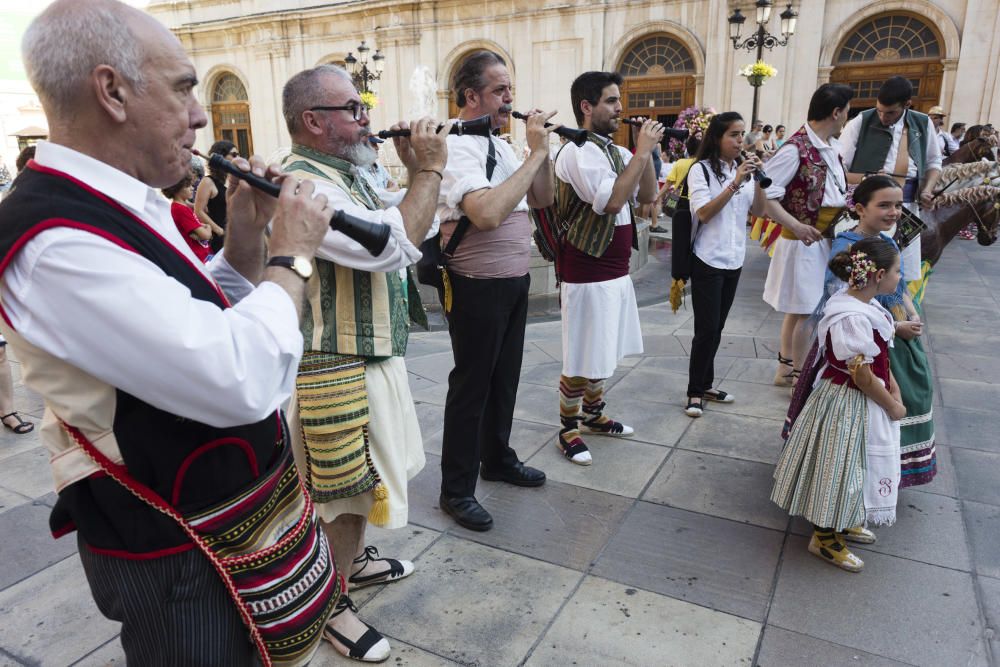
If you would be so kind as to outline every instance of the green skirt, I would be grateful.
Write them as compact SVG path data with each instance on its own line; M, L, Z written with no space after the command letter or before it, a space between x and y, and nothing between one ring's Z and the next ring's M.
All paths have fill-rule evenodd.
M936 474L935 430L933 420L933 387L929 361L920 338L907 341L897 336L889 353L892 372L900 389L901 397L907 413L900 423L901 467L900 488L929 483Z

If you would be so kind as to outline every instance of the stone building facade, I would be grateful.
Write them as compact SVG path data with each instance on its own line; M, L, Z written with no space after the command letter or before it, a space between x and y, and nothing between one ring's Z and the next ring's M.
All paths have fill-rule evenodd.
M340 62L364 40L385 55L385 71L374 87L380 102L371 114L373 128L385 128L398 119L429 112L441 119L455 112L449 101L449 79L463 56L479 48L490 48L506 57L515 85L515 108L559 109L558 121L573 124L568 88L575 75L590 69L618 70L626 74L624 97L627 115L654 115L671 121L682 108L694 104L751 114L752 89L736 70L754 60L754 54L733 49L727 18L737 6L748 16L743 35L753 29L753 3L749 0L493 0L489 2L386 0L320 2L316 0L154 0L147 10L175 31L191 56L202 80L200 92L211 122L199 140L202 149L219 137L233 138L243 149L267 156L290 142L281 117L280 89L296 71L323 63ZM918 110L941 104L950 112L947 121L981 122L1000 121L1000 14L997 0L797 0L798 26L787 46L764 52L764 59L779 71L761 90L759 118L768 123L796 127L804 122L809 96L818 83L832 80L850 83L858 92L857 107L874 106L874 92L885 77L903 73L916 83ZM776 2L768 31L778 34L778 15L786 3ZM515 141L523 141L523 124L511 128Z

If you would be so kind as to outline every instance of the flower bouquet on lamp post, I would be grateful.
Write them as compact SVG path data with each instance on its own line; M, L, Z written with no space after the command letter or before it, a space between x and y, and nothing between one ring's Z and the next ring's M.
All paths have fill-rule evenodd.
M738 71L739 75L745 77L752 87L758 88L763 85L769 78L774 77L777 73L777 69L761 60L759 60L755 63L747 65Z
M360 93L360 100L367 110L370 111L376 107L379 101L375 93L371 91L364 91Z

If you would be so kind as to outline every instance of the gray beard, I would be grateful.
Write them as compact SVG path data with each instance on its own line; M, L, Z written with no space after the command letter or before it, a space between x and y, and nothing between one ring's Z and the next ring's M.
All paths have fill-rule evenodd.
M344 147L341 153L341 158L359 167L363 168L372 166L377 161L378 155L376 151L368 145L367 139L365 141Z

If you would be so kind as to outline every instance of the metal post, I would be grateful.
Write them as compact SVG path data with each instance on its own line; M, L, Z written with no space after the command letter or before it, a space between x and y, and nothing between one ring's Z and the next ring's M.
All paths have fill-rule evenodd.
M752 114L748 123L752 131L752 124L758 119L759 103L759 95L760 85L755 85L753 93L753 101ZM756 62L762 61L762 55L764 43L765 32L763 24L759 24L757 36Z

